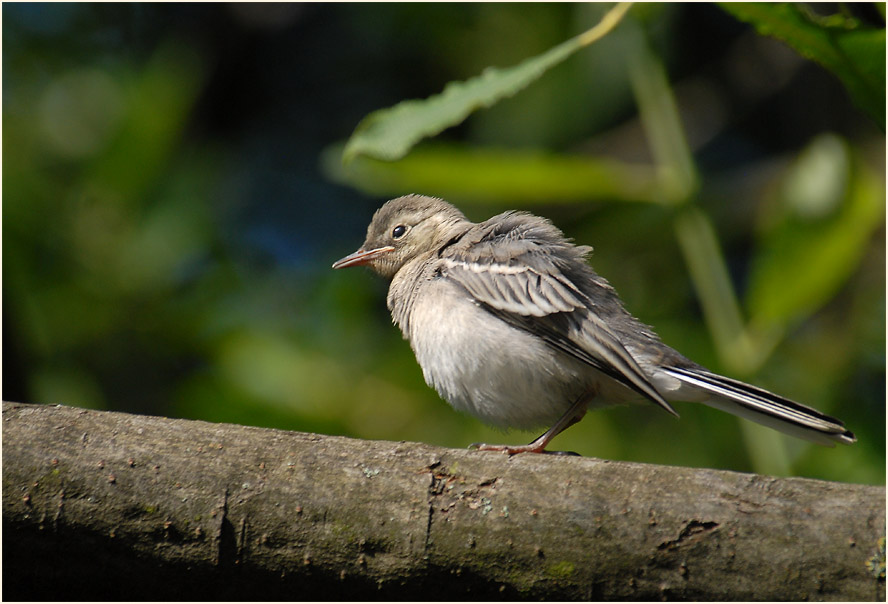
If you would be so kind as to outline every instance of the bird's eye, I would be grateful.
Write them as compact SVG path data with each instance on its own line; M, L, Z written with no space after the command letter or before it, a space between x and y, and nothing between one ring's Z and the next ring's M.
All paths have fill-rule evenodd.
M393 239L400 239L405 235L407 231L407 227L404 225L398 225L393 228L392 233Z

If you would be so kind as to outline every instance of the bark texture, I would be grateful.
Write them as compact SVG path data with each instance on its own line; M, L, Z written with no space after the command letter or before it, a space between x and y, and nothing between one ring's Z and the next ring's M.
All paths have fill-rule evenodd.
M438 448L414 443L376 442L239 426L56 407L3 403L3 596L15 600L165 600L521 599L884 600L884 578L878 578L878 540L885 535L885 490L879 487L568 457L500 454Z

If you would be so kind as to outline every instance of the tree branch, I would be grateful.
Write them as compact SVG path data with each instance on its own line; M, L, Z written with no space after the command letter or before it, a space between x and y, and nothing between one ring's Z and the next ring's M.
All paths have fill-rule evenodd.
M381 442L70 408L3 403L3 575L6 599L230 600L543 598L548 599L883 600L885 583L869 567L885 529L885 488L793 478L781 479L740 473L537 455L508 456L406 443Z

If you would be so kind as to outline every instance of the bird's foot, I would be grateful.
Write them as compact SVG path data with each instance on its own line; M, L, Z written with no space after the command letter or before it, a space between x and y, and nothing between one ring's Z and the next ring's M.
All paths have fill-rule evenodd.
M497 445L482 443L474 443L468 446L471 449L475 449L481 451L491 451L504 453L510 456L520 453L544 453L543 447L537 446L532 443L527 445L512 446L506 445Z
M474 443L468 446L471 449L475 449L481 451L494 451L508 454L510 456L521 453L532 453L553 455L576 456L580 456L578 453L569 451L545 451L545 444L539 444L535 442L525 445L518 445L514 446L504 445L494 445L483 443Z

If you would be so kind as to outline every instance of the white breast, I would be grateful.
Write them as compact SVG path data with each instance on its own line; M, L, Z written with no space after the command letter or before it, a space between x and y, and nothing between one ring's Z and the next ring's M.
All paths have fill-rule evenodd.
M407 322L408 331L405 335L410 341L427 383L455 408L469 413L488 423L502 427L531 428L552 425L576 399L593 386L601 376L588 366L553 350L537 337L509 325L480 308L469 296L445 279L435 279L424 283L420 304L414 306Z

